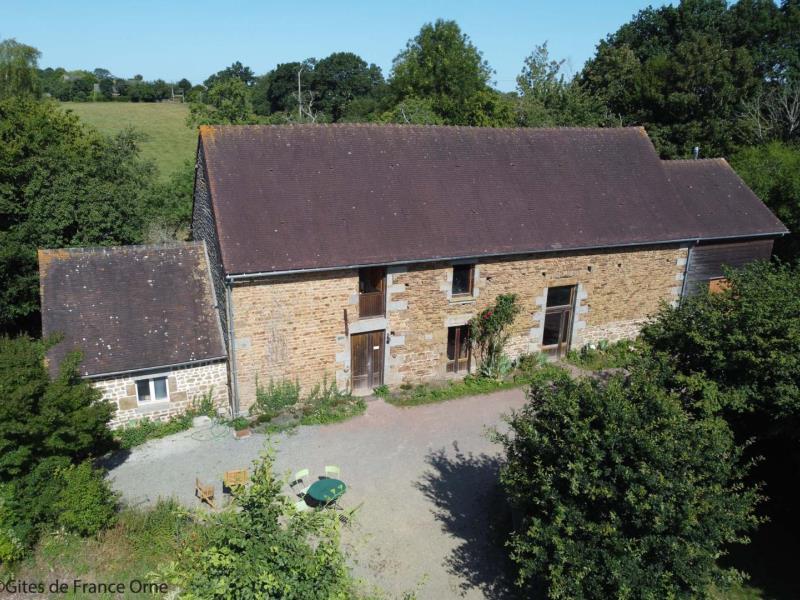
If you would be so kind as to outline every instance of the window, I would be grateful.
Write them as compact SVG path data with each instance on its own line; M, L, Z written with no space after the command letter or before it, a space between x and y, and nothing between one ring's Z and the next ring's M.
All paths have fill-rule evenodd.
M453 265L452 292L452 296L467 295L471 295L473 291L474 265L470 264L466 265Z
M385 285L385 277L386 273L384 268L380 267L376 268L365 268L359 270L359 318L375 317L384 315Z
M447 353L447 367L446 371L455 373L464 371L469 372L471 353L470 347L469 330L469 325L467 325L448 328Z
M149 379L143 379L136 381L137 393L139 403L156 402L163 402L169 400L167 381L167 377L157 377Z

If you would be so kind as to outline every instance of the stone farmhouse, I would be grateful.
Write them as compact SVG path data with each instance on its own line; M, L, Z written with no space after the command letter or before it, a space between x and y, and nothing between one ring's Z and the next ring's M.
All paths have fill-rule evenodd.
M359 394L378 387L462 377L474 368L466 323L502 293L516 293L523 310L513 325L507 351L511 358L539 351L558 358L571 348L598 341L631 338L660 306L702 289L724 287L723 264L735 267L770 256L774 239L788 232L723 159L661 161L643 128L591 129L509 129L345 124L325 125L200 127L192 225L193 242L187 245L41 252L44 333L65 332L65 342L55 348L50 362L57 364L58 354L76 346L87 354L85 370L120 407L118 420L173 413L213 387L215 401L242 415L253 404L258 384L295 378L305 390L326 380Z

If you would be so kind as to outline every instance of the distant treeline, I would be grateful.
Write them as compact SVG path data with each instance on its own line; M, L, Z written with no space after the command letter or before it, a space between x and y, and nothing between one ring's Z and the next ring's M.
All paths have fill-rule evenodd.
M85 102L90 101L106 101L155 102L174 98L173 94L183 95L191 91L192 85L186 78L174 83L158 79L151 81L144 80L142 75L136 75L129 79L116 76L106 69L97 68L92 71L78 70L68 71L62 68L47 68L37 70L42 93L61 101Z

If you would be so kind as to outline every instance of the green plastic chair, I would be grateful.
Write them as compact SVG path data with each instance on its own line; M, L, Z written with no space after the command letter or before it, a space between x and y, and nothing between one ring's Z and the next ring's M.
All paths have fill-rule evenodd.
M306 494L310 485L306 485L306 480L309 476L311 471L307 468L298 471L294 474L293 479L289 484L292 490L295 492L298 497L303 498ZM301 486L300 490L296 489L296 486Z
M333 465L325 465L324 470L325 474L323 478L335 478L339 479L341 476L341 471L340 467Z

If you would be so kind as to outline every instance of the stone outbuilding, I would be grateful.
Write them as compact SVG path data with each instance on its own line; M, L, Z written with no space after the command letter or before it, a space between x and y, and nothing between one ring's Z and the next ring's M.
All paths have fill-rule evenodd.
M227 358L204 242L200 241L167 245L39 250L43 333L45 337L62 336L62 340L50 349L47 356L48 367L54 374L67 353L77 349L83 354L79 373L92 381L117 408L111 426L116 427L147 417L154 420L163 420L181 414L208 396L220 412L229 413Z
M305 390L327 379L361 394L376 387L460 377L473 369L466 323L502 293L517 293L522 310L512 327L507 351L511 358L538 351L556 357L590 342L630 338L662 306L702 289L723 287L723 268L770 257L773 239L788 231L723 160L661 161L643 128L575 129L511 129L343 124L324 125L200 127L193 211L193 238L206 241L228 356L233 412L243 414L254 401L258 383L296 378Z

